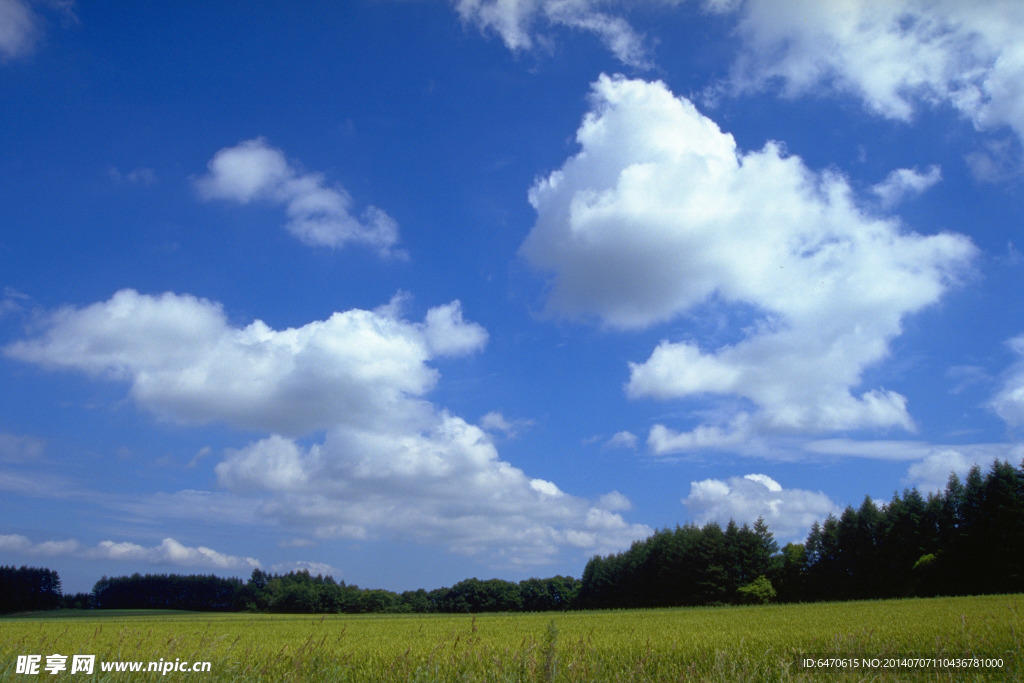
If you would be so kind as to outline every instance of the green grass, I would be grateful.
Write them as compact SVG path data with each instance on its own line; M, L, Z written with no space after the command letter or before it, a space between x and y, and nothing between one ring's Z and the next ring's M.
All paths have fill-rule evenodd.
M152 611L106 613L63 611L0 619L0 679L13 678L17 654L97 654L97 672L87 680L132 680L132 674L100 674L99 662L117 660L211 661L212 673L174 674L170 677L210 680L496 681L829 680L1024 680L1020 659L1022 595L795 605L527 614L322 616L189 613ZM1001 656L1006 664L1000 672L952 670L859 670L842 675L801 669L796 661L805 654L836 657L945 656ZM160 677L154 674L134 674L134 679Z

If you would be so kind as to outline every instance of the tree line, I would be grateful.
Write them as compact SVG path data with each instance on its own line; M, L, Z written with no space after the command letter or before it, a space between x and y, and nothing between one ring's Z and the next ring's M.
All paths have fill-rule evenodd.
M209 611L245 611L307 613L543 611L577 609L706 605L1024 592L1024 461L1017 470L1007 462L995 461L985 475L976 465L963 481L951 473L944 491L923 496L911 487L881 506L867 496L861 505L813 524L805 543L790 543L780 549L763 518L752 525L689 524L659 531L619 553L590 558L580 580L565 575L519 581L467 579L447 588L398 592L365 588L304 571L274 574L255 569L247 581L214 576L140 575L100 579L89 594L62 597L58 573L47 569L0 567L0 611L6 612L63 606L108 609L151 608Z
M944 491L923 496L913 487L880 506L867 496L857 510L850 505L838 516L830 515L821 523L815 521L804 544L791 543L779 550L762 518L751 528L730 522L724 531L717 524L680 526L659 531L621 553L591 559L584 571L579 599L580 607L644 607L778 601L785 602L1024 592L1024 461L1017 470L1007 462L995 461L985 476L977 465L970 470L964 482L951 473Z
M53 609L61 606L63 596L60 578L57 572L49 569L23 566L19 568L12 566L0 566L0 613Z
M366 589L321 575L313 576L306 570L275 575L255 568L246 583L236 578L226 579L214 576L148 575L135 574L127 577L103 578L95 585L91 597L91 606L100 609L170 609L208 611L243 611L284 613L489 612L565 610L575 606L580 582L572 577L557 576L546 579L533 578L515 583L499 579L481 580L472 577L449 587L428 591L421 589L401 593L380 589Z
M812 600L997 593L1024 591L1024 461L1017 470L1007 462L996 461L984 476L976 465L963 482L952 473L942 494L930 494L925 498L915 489L906 490L880 509L869 497L855 510L849 506L838 518L830 516L821 524L814 524L803 548L805 572L791 581L794 599Z

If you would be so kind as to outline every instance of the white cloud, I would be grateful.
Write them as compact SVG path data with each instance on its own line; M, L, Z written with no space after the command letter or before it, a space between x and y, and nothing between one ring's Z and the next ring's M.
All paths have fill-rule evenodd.
M330 576L336 579L340 577L341 575L338 569L329 564L321 562L303 561L294 561L296 562L278 563L271 566L271 572L281 574L306 571L313 576Z
M341 248L351 243L363 244L377 249L381 255L403 257L404 253L392 250L398 239L398 224L378 207L369 206L358 219L351 212L352 198L343 188L327 186L322 175L315 173L303 173L288 162L281 150L269 146L263 138L255 138L218 151L208 164L208 173L195 180L195 185L202 198L235 201L244 204L259 200L285 205L289 220L286 227L295 236L308 245Z
M32 298L24 294L9 286L4 286L2 298L0 298L0 320L10 315L16 315L24 312L25 307L32 304Z
M460 302L455 301L431 309L427 312L422 329L427 346L433 356L457 356L481 350L486 344L488 336L485 330L477 324L466 324L463 318Z
M1003 182L1020 176L1022 172L1022 154L1024 150L1010 138L984 140L978 148L965 156L965 161L975 178L984 182Z
M626 496L617 491L613 491L602 496L599 500L599 506L605 510L614 511L624 511L632 509L632 503Z
M39 24L40 19L31 9L27 3L21 0L0 0L0 62L24 56L31 53L40 34Z
M312 447L309 454L304 454L294 442L278 435L272 435L241 450L229 449L225 461L216 466L218 476L229 488L237 490L246 490L270 488L280 491L301 491L310 486L311 482L303 460L317 460L320 452L319 446Z
M162 416L190 423L221 421L240 427L297 435L341 424L364 424L380 419L397 419L393 407L415 412L417 403L408 399L422 395L434 387L439 373L428 365L433 353L452 355L479 350L488 336L481 326L463 321L458 301L430 311L424 324L401 320L394 305L373 311L349 310L295 329L274 330L258 320L242 328L230 326L220 305L204 299L168 293L155 297L124 289L107 301L80 308L63 308L47 317L41 337L12 344L3 349L7 356L53 368L76 369L106 378L130 382L133 399Z
M500 412L492 411L483 416L480 421L480 426L487 431L500 431L509 434L513 432L512 424L508 422Z
M785 489L776 481L764 474L749 474L742 477L732 477L727 480L709 479L691 483L689 495L682 500L693 515L698 524L716 522L724 526L731 519L738 523L752 525L759 517L763 517L779 544L793 541L802 543L812 523L823 520L829 513L838 513L839 507L824 493L797 489Z
M860 98L870 111L887 118L909 121L921 106L950 105L981 131L1007 127L1024 142L1024 86L1019 76L1024 67L1024 7L1016 0L832 0L704 0L700 5L706 11L734 17L741 48L731 70L729 88L735 92L757 91L778 85L787 98L831 90ZM646 69L652 65L643 37L621 16L637 5L673 8L684 0L648 0L625 5L607 0L453 0L462 20L499 35L510 50L525 50L550 41L541 32L542 28L561 26L595 33L621 63ZM979 167L978 173L992 175L983 158L972 158L969 163Z
M552 273L548 310L572 317L595 317L609 327L639 329L709 307L744 322L735 326L740 341L708 349L697 340L663 341L645 363L632 363L627 392L632 397L676 398L713 395L740 397L757 407L750 415L737 414L710 430L683 437L664 431L656 436L685 445L734 438L739 421L745 430L815 431L869 427L914 428L902 395L882 388L859 390L864 369L887 358L890 340L900 334L903 317L936 302L977 251L966 237L952 234L922 235L905 231L897 219L874 217L860 210L845 179L830 173L816 173L772 142L759 151L741 153L734 140L684 98L675 98L663 84L603 76L593 85L592 108L576 135L582 151L532 187L529 197L539 218L520 250L536 268Z
M910 120L920 105L946 104L956 109L980 130L1008 126L1024 140L1024 85L1020 76L1024 66L1024 5L1014 0L984 0L966 3L959 0L839 0L831 3L814 0L747 0L742 5L737 31L744 48L733 69L733 85L740 90L761 89L778 82L789 97L820 92L823 87L857 96L873 113L899 120Z
M806 442L799 448L808 453L841 457L853 457L877 460L910 462L905 483L918 489L924 493L944 490L950 474L955 472L962 480L971 467L978 464L984 470L996 460L1008 460L1014 464L1019 463L1024 455L1024 445L1009 443L986 443L936 444L919 441L881 440L856 441L850 439L840 438Z
M507 437L512 438L516 437L520 431L533 425L533 421L526 419L518 419L510 421L499 411L491 411L483 416L480 420L480 426L485 430L492 432L501 432Z
M660 455L697 450L717 450L735 447L747 442L751 436L746 427L748 415L740 413L730 426L723 427L712 425L701 425L688 432L677 432L659 424L654 425L649 432L647 443L649 450L656 455Z
M7 552L24 552L32 547L31 541L23 535L9 534L7 535L0 535L0 550Z
M1007 345L1020 357L1002 376L1000 389L990 402L992 408L1010 427L1017 428L1024 424L1024 334L1008 341Z
M882 206L887 208L895 206L906 197L919 195L937 183L941 180L941 170L939 166L933 164L924 174L915 169L902 168L891 172L884 181L872 187L872 192L880 199Z
M809 440L799 436L763 436L748 434L735 440L727 439L720 443L709 440L701 446L701 450L721 451L778 462L832 462L850 458L893 463L906 463L907 471L903 485L916 487L923 492L943 490L950 473L955 471L962 478L972 465L979 464L984 470L995 460L1008 460L1017 465L1024 457L1024 445L1007 442L955 443L931 443L919 440L830 438ZM694 444L673 444L671 430L654 428L647 447L656 455L695 450ZM683 434L678 438L689 438L691 434Z
M950 367L945 374L946 379L955 383L949 392L953 394L959 394L971 387L977 385L982 385L990 383L993 379L984 367L973 365L960 365Z
M624 448L630 450L636 450L638 442L638 437L634 434L628 431L620 431L615 434L606 442L605 446L609 448Z
M140 561L152 564L169 564L192 567L209 567L219 569L234 569L255 568L260 566L259 560L249 557L242 558L224 554L206 547L192 547L186 546L172 538L165 538L159 546L147 547L127 542L102 541L96 547L85 552L86 556L96 559L104 559L136 562Z
M295 329L273 330L259 320L241 328L230 325L219 304L185 295L148 296L124 289L109 300L81 308L65 308L42 318L39 336L6 346L6 356L54 368L74 369L128 383L133 400L160 415L184 422L219 422L271 434L240 449L228 449L215 469L219 484L233 495L232 501L195 491L155 497L147 505L131 500L114 503L150 516L155 508L180 518L215 505L226 518L245 514L258 500L254 521L283 524L297 533L322 538L392 537L436 544L457 552L481 555L495 563L536 564L554 559L561 551L611 552L651 533L647 526L630 524L603 504L564 494L553 482L532 478L502 459L485 431L434 406L424 398L440 375L429 363L437 355L467 354L481 349L488 336L481 326L464 320L457 302L430 310L421 324L400 316L401 296L375 311L349 310ZM295 438L324 431L322 442L302 445Z
M801 447L804 451L815 454L883 460L897 461L902 460L916 460L925 457L934 452L934 446L925 442L906 440L855 440L843 438L836 438L811 441L804 443Z
M828 89L859 97L874 114L909 121L920 106L949 105L980 129L990 130L1005 126L1013 130L1019 141L1024 139L1024 86L1019 76L1024 67L1024 7L1016 0L834 0L704 0L700 5L706 11L734 16L742 48L732 68L730 87L738 93L779 85L786 96L795 97ZM540 31L545 27L561 26L595 33L622 63L646 68L652 64L642 36L621 16L637 5L676 7L683 0L650 0L625 4L602 0L453 0L462 20L499 35L510 50L525 50L548 41Z
M923 493L943 491L947 485L950 474L954 473L963 481L970 469L976 465L980 466L983 472L987 471L995 460L1006 460L1016 467L1024 457L1024 446L1005 444L978 444L975 445L936 447L920 461L913 464L908 468L907 483L917 488Z
M530 488L544 496L558 497L565 494L551 481L540 479L532 479L529 483Z
M536 25L542 23L551 26L562 26L595 34L618 60L627 65L644 68L650 67L642 37L621 17L601 10L602 6L616 7L615 3L610 3L605 0L454 0L455 7L463 21L475 24L483 31L490 30L496 32L511 50L531 49L537 40ZM670 4L676 4L670 0L665 0Z
M216 470L219 484L238 493L267 492L272 495L262 512L291 526L307 529L318 538L373 538L381 536L441 545L454 552L488 557L492 562L530 565L551 561L565 547L584 549L588 553L612 551L651 533L647 526L628 524L610 508L622 509L621 497L602 499L595 503L563 493L553 482L532 478L500 458L491 440L482 429L441 411L421 413L421 421L368 429L337 428L329 431L324 442L304 448L276 435L230 452Z
M97 559L158 564L168 564L189 567L206 567L218 569L239 569L259 567L260 563L252 557L241 558L224 554L206 547L188 547L172 538L165 538L158 546L146 547L134 543L105 540L92 547L87 547L73 539L35 543L23 535L0 535L0 550L34 556L55 557L72 557L82 559Z

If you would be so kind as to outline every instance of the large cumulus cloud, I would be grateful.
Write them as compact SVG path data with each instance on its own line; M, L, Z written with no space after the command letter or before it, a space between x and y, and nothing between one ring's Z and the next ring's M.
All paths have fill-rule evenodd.
M748 153L686 99L675 97L663 83L603 76L593 85L592 106L576 134L581 150L530 190L538 220L520 249L524 258L550 275L549 310L566 316L595 319L613 328L642 329L708 306L744 322L735 329L738 342L708 346L696 337L662 341L646 361L631 364L627 391L632 397L677 398L713 395L739 397L748 407L698 432L678 434L662 426L653 431L650 445L659 452L737 441L752 430L815 431L876 427L914 428L902 394L883 388L859 388L864 369L885 359L905 316L936 302L971 261L976 249L965 236L947 233L924 235L906 230L896 218L874 215L860 208L845 178L830 172L814 172L775 141Z
M48 367L71 369L126 383L135 402L163 417L187 423L216 422L269 434L240 448L229 449L214 470L222 489L243 499L259 498L258 514L295 532L323 538L398 538L431 543L497 563L530 565L553 560L563 551L600 552L619 548L650 533L649 527L627 523L620 514L621 495L590 501L565 493L553 482L531 477L501 459L488 433L430 402L426 397L440 377L431 360L477 352L485 346L488 334L480 325L464 320L459 301L431 308L420 323L403 318L401 297L375 310L348 310L294 329L275 330L258 320L243 327L231 325L220 304L191 296L168 293L156 296L123 289L108 300L83 307L66 307L43 318L38 336L6 346L6 356ZM309 444L308 438L324 432L323 442Z
M593 502L564 493L552 482L527 476L523 471L502 460L489 436L481 428L443 412L425 415L421 423L396 430L365 430L341 428L330 431L324 442L307 448L276 435L233 451L215 468L220 484L243 495L255 489L274 493L263 508L263 514L284 520L321 538L368 538L382 535L435 543L459 553L484 556L504 564L531 565L553 560L561 549L574 548L590 552L608 552L650 532L646 526L627 524L609 498Z
M131 395L143 406L163 416L190 423L222 421L237 427L297 435L342 424L368 424L380 419L391 419L395 410L414 412L418 405L413 399L434 387L439 375L428 363L434 356L463 354L479 350L486 344L487 332L479 325L463 321L458 301L429 310L423 323L404 321L396 311L399 300L374 311L354 309L296 328L275 331L259 319L241 328L230 325L219 303L179 294L145 295L129 289L120 291L106 301L79 308L65 308L50 314L40 337L11 344L5 350L8 356L49 366L78 369L97 375L129 382Z

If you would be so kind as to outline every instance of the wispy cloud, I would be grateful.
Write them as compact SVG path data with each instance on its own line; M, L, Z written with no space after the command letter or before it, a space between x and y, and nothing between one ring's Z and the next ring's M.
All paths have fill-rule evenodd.
M278 573L301 572L305 571L314 576L330 576L336 579L341 577L340 571L335 567L327 563L311 561L303 561L298 561L282 563L277 563L271 566L271 572Z
M532 420L526 419L514 419L510 421L499 411L491 411L484 415L480 420L480 426L485 430L491 432L500 432L510 439L518 436L521 431L528 428L534 424Z
M219 150L209 162L207 174L195 179L195 186L202 198L229 200L244 204L259 200L284 205L289 219L286 228L302 242L314 246L341 248L353 243L373 247L383 256L405 258L405 253L394 249L399 239L398 224L382 210L374 206L367 207L358 218L352 214L352 197L341 187L328 185L321 174L302 172L289 162L282 151L272 147L261 137Z
M910 440L857 440L846 438L813 440L802 444L799 448L807 453L846 458L859 458L909 463L905 483L917 487L924 492L943 490L951 473L963 477L974 464L985 468L996 460L1008 460L1012 463L1019 463L1024 456L1024 445L1011 442L999 443L932 443Z
M158 546L146 547L131 542L104 540L93 546L87 546L74 539L55 541L34 542L22 535L0 535L0 551L35 557L68 557L91 560L110 560L134 563L142 562L157 565L172 565L186 567L202 567L229 570L260 567L259 561L250 557L237 557L225 554L203 546L194 547L186 546L172 538L165 538Z
M41 19L35 14L27 3L21 0L0 0L0 62L25 56L31 53L41 33L40 24Z
M636 450L638 443L638 437L630 431L620 431L615 434L605 443L605 447L610 448L622 448L630 450Z
M454 0L455 7L463 21L477 25L483 31L493 31L499 35L509 49L516 51L530 49L549 40L539 33L545 27L559 26L591 33L597 36L611 53L625 65L641 68L650 68L651 62L643 39L623 17L601 9L609 3L596 0Z
M892 208L905 198L917 196L936 184L941 180L941 170L939 166L933 164L925 173L919 172L916 168L912 169L903 168L893 171L880 183L872 187L872 191L880 200L883 208Z

